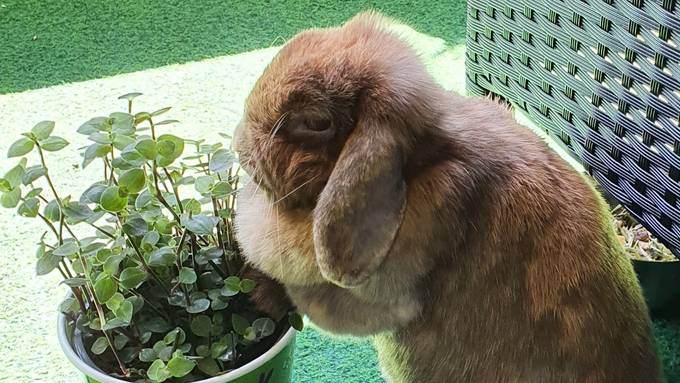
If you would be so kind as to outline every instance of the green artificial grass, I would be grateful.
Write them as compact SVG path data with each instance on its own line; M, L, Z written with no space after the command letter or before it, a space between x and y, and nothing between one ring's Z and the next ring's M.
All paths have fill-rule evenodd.
M463 0L440 1L436 0L415 1L397 0L368 1L364 0L269 1L177 0L0 0L0 94L15 92L58 84L97 78L176 63L180 63L242 52L273 45L279 45L302 29L340 24L361 10L376 9L401 20L426 34L443 38L453 44L464 41L466 4Z
M295 362L293 370L293 383L374 383L383 382L378 365L376 353L369 340L343 339L332 338L311 328L307 328L299 334L296 341Z

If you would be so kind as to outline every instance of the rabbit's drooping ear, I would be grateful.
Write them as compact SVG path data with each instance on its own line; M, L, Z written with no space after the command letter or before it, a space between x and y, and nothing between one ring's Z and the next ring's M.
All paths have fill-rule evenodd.
M382 262L389 252L401 224L406 204L406 185L402 174L403 156L392 134L375 121L359 121L354 130L347 140L328 181L318 200L314 213L313 235L317 262L324 278L340 286L347 287L355 286L366 280Z

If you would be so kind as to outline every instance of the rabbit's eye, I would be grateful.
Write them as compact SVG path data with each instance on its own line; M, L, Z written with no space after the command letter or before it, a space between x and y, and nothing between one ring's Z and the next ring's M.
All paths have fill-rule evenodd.
M307 125L308 125L307 128L311 130L319 132L324 131L331 128L331 121L326 119L323 120L317 121L309 121Z
M295 139L312 141L316 142L329 139L333 137L334 133L333 125L330 119L305 118L303 119L293 119L289 122L287 131L291 138Z

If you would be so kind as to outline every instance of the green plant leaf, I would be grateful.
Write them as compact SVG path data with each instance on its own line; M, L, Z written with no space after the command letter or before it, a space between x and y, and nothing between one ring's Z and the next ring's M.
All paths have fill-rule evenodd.
M171 329L170 325L163 318L159 317L154 317L149 319L144 322L140 323L140 330L143 332L147 330L156 333L165 333Z
M130 193L135 194L139 192L143 189L145 185L146 177L145 172L141 169L130 169L121 175L118 180L119 187L124 187Z
M224 287L234 291L240 291L240 285L241 279L237 276L228 276L224 281Z
M234 331L235 332L240 335L245 335L247 328L251 326L247 319L242 316L238 314L233 313L231 317L232 321L232 327Z
M78 277L73 277L75 278L67 278L60 282L70 287L79 287L85 285L86 281L86 279Z
M95 117L82 124L77 130L78 133L85 135L89 135L97 131L110 131L111 129L109 118L105 117Z
M184 140L176 136L169 134L163 134L158 137L158 142L168 142L173 143L172 152L168 153L163 153L162 156L168 159L174 160L180 157L183 152L184 148ZM168 166L164 164L163 166Z
M74 223L85 221L91 218L95 213L85 204L78 201L73 201L65 204L63 210L65 217L69 218Z
M273 320L269 318L258 318L252 323L252 327L256 334L257 338L262 338L267 337L273 334L275 330L275 324Z
M37 197L42 194L43 189L38 187L38 188L33 189L28 192L25 197L26 199L31 198Z
M215 217L211 217L204 215L197 215L190 218L184 219L183 225L189 230L195 234L200 235L204 235L211 234L219 221L219 219Z
M6 192L11 191L12 188L9 181L7 179L1 178L0 181L0 192Z
M209 176L200 176L195 179L194 186L197 191L202 194L206 194L210 192L214 183L214 181L213 177Z
M114 147L119 150L122 151L131 145L135 143L134 139L128 136L120 134L114 134L113 143ZM134 149L134 146L131 147Z
M121 327L125 327L129 325L129 322L123 320L119 318L112 318L114 319L107 320L103 327L102 325L102 330L110 330Z
M198 369L207 375L212 376L216 376L221 374L221 370L215 360L211 358L204 358L199 360L197 365Z
M245 293L249 293L254 289L256 285L254 281L250 279L244 279L240 281L239 288L241 292Z
M154 231L149 231L143 237L141 242L142 246L148 245L151 246L155 246L158 242L160 238L160 234L158 232Z
M206 315L197 315L192 319L190 327L191 327L192 333L200 337L206 337L210 336L210 332L212 324L210 317Z
M140 312L144 306L144 301L141 297L132 295L125 300L133 304L133 314Z
M139 124L143 122L151 119L151 115L147 112L139 112L135 114L135 124Z
M151 113L149 114L154 117L165 113L171 109L171 107L165 107L160 109L159 109ZM158 125L157 123L156 125Z
M181 356L173 356L167 364L167 368L170 373L173 377L179 378L184 376L188 374L193 370L196 365L194 361Z
M197 299L193 300L191 305L187 306L186 311L192 314L194 314L202 312L206 310L210 307L210 301L207 299L203 298L201 299Z
M143 157L149 160L154 160L157 155L156 142L150 138L146 138L138 141L135 146L136 151L140 153Z
M91 352L96 355L99 355L105 352L109 345L107 340L104 336L97 338L91 347Z
M56 122L50 121L41 121L34 126L31 130L37 140L44 140L49 137L53 130Z
M80 309L78 302L75 298L71 297L64 299L60 304L58 308L59 312L66 314L73 313L78 313Z
M133 307L132 303L128 301L125 301L121 303L119 307L114 310L114 312L116 316L116 318L128 323L131 321L133 313Z
M36 275L40 276L45 275L49 273L56 268L59 263L61 258L54 255L52 251L44 251L44 246L40 246L38 252L38 260L36 266Z
M151 266L157 267L158 266L170 266L174 264L175 260L175 250L170 247L163 247L153 251L149 254L148 263Z
M46 169L41 165L37 165L26 168L22 176L22 184L26 185L30 184L47 173Z
M36 217L39 211L39 200L36 198L29 198L20 205L18 209L18 213L20 216L27 217L31 218Z
M109 186L102 194L100 199L100 203L103 209L110 212L120 212L126 207L128 200L127 196L116 186Z
M232 187L230 183L226 181L220 181L213 186L211 193L212 196L219 199L219 198L223 198L229 195L232 191Z
M51 136L46 139L40 143L41 148L46 151L53 152L61 150L70 143L63 138L56 136Z
M19 187L17 187L12 190L8 192L3 193L0 197L0 205L5 208L15 208L19 203L21 199L21 191Z
M179 327L176 328L167 333L163 340L166 345L171 345L175 343L175 342L179 345L183 344L186 339L186 335L183 329Z
M145 235L148 231L148 223L144 219L137 217L129 219L125 222L122 228L123 232L130 236L136 237Z
M219 359L219 358L223 357L224 353L231 349L235 346L235 337L232 333L222 337L218 340L213 343L210 350L210 356L215 359Z
M211 300L211 308L213 311L217 311L222 310L228 307L229 305L229 299L226 297L219 296L214 299Z
M127 93L118 97L118 99L125 99L123 100L131 101L135 98L142 95L142 93L136 92L130 92L132 93Z
M34 141L28 138L22 137L13 143L10 147L8 151L7 158L23 156L28 153L33 149L35 144Z
M157 359L157 354L153 349L149 348L145 348L140 351L138 359L143 362L151 362Z
M172 376L171 375L164 363L161 359L157 359L152 363L147 372L147 375L152 382L157 383L163 382Z
M211 156L209 164L209 170L215 172L222 172L228 170L232 166L234 162L234 158L232 153L225 149L219 149Z
M100 132L98 131L93 133L88 136L88 139L94 142L105 145L109 145L113 142L112 137L110 132Z
M85 204L94 203L99 204L101 195L108 186L108 185L101 183L95 183L88 187L82 194L80 198L80 202Z
M166 125L179 122L178 120L174 119L168 119L170 120L165 120L155 123L156 126Z
M119 292L117 292L113 294L113 295L105 304L108 309L112 311L115 311L125 300L124 296Z
M122 334L119 334L114 337L114 347L118 350L122 349L128 343L129 339L128 337Z
M66 242L53 250L54 256L67 257L75 254L79 251L79 247L75 241L68 241L70 242Z
M151 194L148 189L145 189L138 195L135 201L135 208L139 210L147 206L152 202L154 197Z
M291 326L292 327L298 331L302 331L304 327L304 323L302 317L299 313L295 312L291 312L288 317L288 321Z
M103 275L100 279L95 282L94 286L95 294L98 299L101 303L106 303L114 294L118 288L118 284L114 278L108 275Z
M44 209L43 214L46 218L52 222L57 222L59 221L61 216L61 212L58 204L56 200L51 200L53 201L48 202Z
M183 204L185 212L194 215L200 214L201 210L201 203L197 200L192 198L184 201Z
M192 284L196 282L197 278L195 271L191 268L186 267L182 267L179 273L178 279L179 283L188 284Z
M136 288L140 285L145 281L147 277L147 273L143 270L138 267L128 267L122 271L119 277L120 284L127 289L131 289Z
M174 154L175 146L173 142L166 140L164 141L159 141L157 144L157 151L158 155L165 157L170 157Z
M118 112L114 112L109 115L112 120L112 132L125 135L132 135L135 131L133 124L134 124L134 117L128 113Z
M86 168L94 159L105 157L111 150L111 146L97 143L94 143L86 148L85 152L83 154L83 158L82 169Z
M9 189L13 189L20 185L22 181L23 175L25 171L27 160L24 158L15 166L7 172L3 178L9 185Z

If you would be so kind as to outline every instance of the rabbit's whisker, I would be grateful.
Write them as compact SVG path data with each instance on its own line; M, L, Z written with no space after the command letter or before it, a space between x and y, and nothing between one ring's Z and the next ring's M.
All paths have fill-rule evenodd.
M313 181L318 177L314 176L300 185L295 188L282 197L277 200L273 202L273 204L277 204L284 200L284 199L288 197Z

